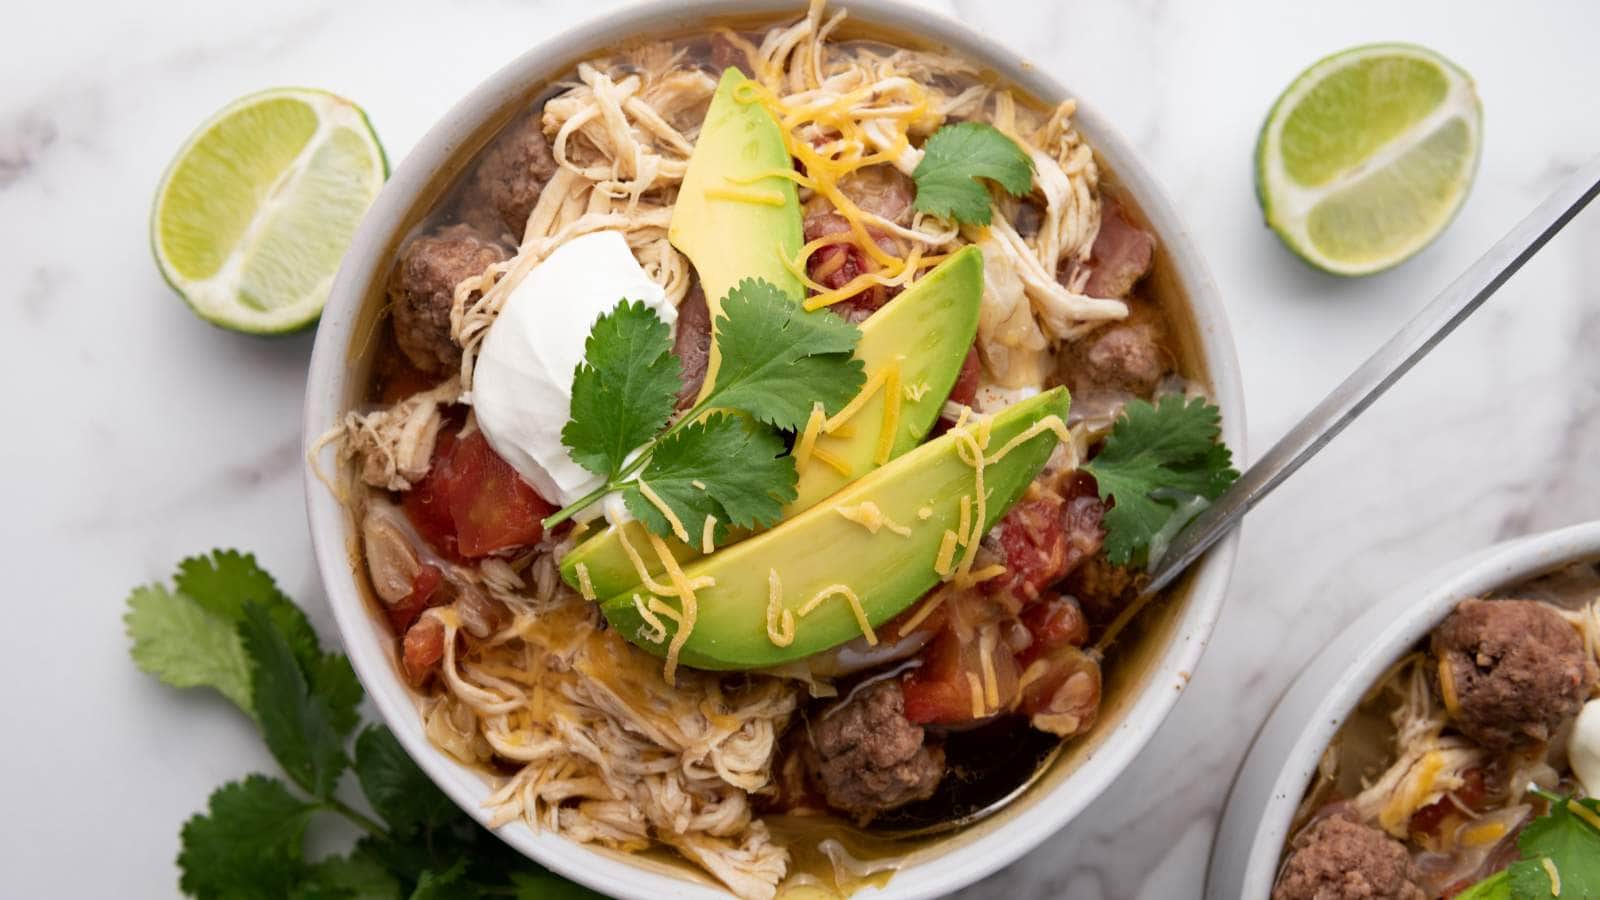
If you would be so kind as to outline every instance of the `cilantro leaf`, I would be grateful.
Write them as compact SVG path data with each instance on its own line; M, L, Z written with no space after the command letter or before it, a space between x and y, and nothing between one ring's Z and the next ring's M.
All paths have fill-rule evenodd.
M285 637L303 664L310 665L320 656L320 644L315 631L302 611L279 590L273 578L258 565L253 555L233 550L213 550L209 556L190 557L180 563L174 581L177 590L191 598L208 612L236 626L243 621L245 604L254 603L266 609L273 623Z
M1157 497L1155 492L1164 490L1214 499L1239 476L1231 465L1231 451L1217 441L1220 431L1220 411L1200 397L1189 400L1170 394L1153 405L1140 399L1128 402L1099 453L1082 467L1096 478L1101 500L1115 500L1102 519L1107 533L1105 547L1109 561L1118 565L1145 559L1151 539L1174 514L1177 503Z
M443 870L429 870L423 872L410 896L410 900L454 900L454 898L474 898L480 894L465 882L466 866L465 860L459 859Z
M207 813L191 818L182 829L179 861L182 891L199 898L282 898L307 869L303 854L304 831L317 807L294 796L281 781L253 774L241 782L228 783L210 796Z
M669 328L645 303L623 301L596 321L585 344L585 358L575 371L569 421L562 430L562 440L576 463L597 474L614 478L630 452L648 441L665 426L675 407L676 395L681 387L680 362L672 351L672 336Z
M381 861L358 847L347 856L327 858L311 865L304 879L292 895L298 900L392 900L401 896L402 887L399 880L385 868Z
M1549 858L1559 872L1562 897L1600 897L1600 829L1572 811L1567 804L1575 804L1600 818L1600 799L1567 799L1547 795L1551 805L1548 813L1531 821L1518 837L1517 844L1524 858L1509 869L1513 897L1553 897L1552 884L1541 860Z
M990 179L1014 197L1025 194L1032 188L1033 161L1018 144L991 125L977 122L963 122L942 127L929 137L922 149L925 154L912 174L916 185L915 208L920 211L970 224L988 225L991 220L991 195L978 178Z
M714 385L701 406L740 409L762 422L784 430L798 430L806 424L816 400L831 414L844 406L861 388L865 380L863 363L852 356L861 331L841 317L825 313L808 313L786 293L764 280L745 279L727 294L715 327L720 358Z
M216 689L246 713L254 716L250 682L250 665L234 625L209 613L186 594L170 592L160 584L135 588L128 598L128 611L124 617L127 634L133 640L132 658L141 670L179 688L208 687Z
M350 764L342 743L357 722L356 707L363 695L347 660L341 654L320 658L312 668L302 668L286 636L276 628L267 610L255 603L246 604L239 635L252 660L253 702L264 739L275 758L295 783L318 798L330 797L341 773Z
M460 811L426 776L404 750L387 727L370 726L357 737L355 748L355 770L364 794L373 808L394 831L407 835L417 829L440 827L460 815Z
M651 490L672 510L697 544L707 516L716 516L715 541L725 540L729 524L743 528L767 527L776 522L785 504L796 498L796 467L783 441L769 429L754 425L732 415L718 412L699 422L691 423L659 443L641 477ZM672 528L660 510L644 496L636 481L624 487L624 500L631 514L658 535L672 535Z

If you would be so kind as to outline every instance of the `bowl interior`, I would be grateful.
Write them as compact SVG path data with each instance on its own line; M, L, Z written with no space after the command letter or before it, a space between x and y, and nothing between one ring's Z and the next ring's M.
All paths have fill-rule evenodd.
M1460 600L1508 587L1570 564L1600 558L1600 521L1517 539L1482 550L1435 570L1383 598L1330 642L1305 668L1278 702L1245 758L1227 803L1210 864L1207 895L1266 899L1271 890L1290 823L1327 745L1381 674L1443 620Z
M316 453L311 444L361 400L383 307L382 286L390 260L410 230L441 197L476 151L551 81L587 56L643 35L655 38L702 27L707 19L799 16L796 2L708 0L641 6L565 33L525 53L459 102L403 161L367 216L340 270L318 332L307 395L304 431L314 467L333 472L331 449ZM1089 805L1142 748L1184 688L1216 620L1235 553L1236 539L1230 537L1194 567L1171 601L1154 607L1141 620L1135 641L1120 646L1108 671L1101 720L1091 734L1066 746L1043 778L998 816L918 850L887 885L863 893L900 897L937 896L975 880L1022 855ZM1077 123L1119 190L1159 239L1153 274L1160 296L1186 300L1166 312L1180 327L1180 349L1190 370L1203 374L1224 414L1223 437L1243 463L1244 418L1237 363L1220 297L1174 208L1127 144L1092 108L1080 100ZM306 501L319 567L349 655L376 706L411 755L456 802L482 822L489 785L483 774L455 763L430 744L422 732L415 699L398 676L392 642L363 593L357 531L344 508L308 467ZM726 896L711 881L662 854L621 854L576 844L517 822L498 829L502 839L563 875L618 896ZM1049 103L1072 95L1037 68L957 22L921 7L877 0L846 4L853 27L954 50L991 68L994 75Z

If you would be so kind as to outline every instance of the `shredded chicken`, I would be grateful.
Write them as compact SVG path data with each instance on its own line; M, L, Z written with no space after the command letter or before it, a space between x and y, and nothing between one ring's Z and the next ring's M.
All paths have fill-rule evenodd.
M357 461L361 480L372 487L396 491L406 490L428 473L432 453L442 421L442 407L455 401L460 393L459 382L452 378L432 389L411 396L389 407L363 413L350 411L341 426L323 437L317 446L338 439L341 461Z

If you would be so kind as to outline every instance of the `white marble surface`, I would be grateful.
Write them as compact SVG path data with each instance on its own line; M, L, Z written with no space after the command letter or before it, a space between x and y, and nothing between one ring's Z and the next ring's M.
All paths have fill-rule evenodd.
M497 1L249 4L59 0L11 11L0 33L0 272L7 287L0 350L9 403L0 454L0 558L8 575L0 663L8 710L0 750L0 894L12 896L168 896L174 892L178 826L218 783L272 765L247 724L212 697L171 692L130 666L119 615L129 586L164 577L180 556L222 544L254 549L331 637L305 534L297 463L298 415L310 335L268 342L220 332L197 321L160 281L145 244L149 199L166 160L194 124L235 95L280 83L324 86L363 103L396 160L455 98L529 42L611 4ZM1118 121L1174 195L1227 298L1244 366L1252 447L1260 450L1585 157L1600 148L1600 56L1593 48L1600 12L1592 3L1408 4L1369 0L1312 5L1256 0L1217 6L1161 1L956 2L962 17L1050 69ZM1211 832L1231 775L1260 717L1306 656L1384 587L1495 539L1600 515L1600 210L1580 220L1439 351L1252 517L1220 630L1185 697L1150 749L1078 823L968 896L1198 898ZM1359 42L1412 39L1446 52L1476 76L1486 110L1486 143L1478 183L1459 219L1435 246L1396 272L1345 282L1303 268L1260 226L1249 166L1256 129L1271 100L1295 73L1321 55Z

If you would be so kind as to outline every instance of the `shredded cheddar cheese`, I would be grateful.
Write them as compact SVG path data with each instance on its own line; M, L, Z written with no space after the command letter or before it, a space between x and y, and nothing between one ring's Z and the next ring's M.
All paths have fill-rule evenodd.
M698 479L695 479L691 481L692 486L699 490L703 491L706 490L706 486L704 482Z
M959 507L959 518L956 533L958 542L963 544L967 542L971 526L971 497L965 495L960 498Z
M846 519L860 525L872 534L876 534L885 527L891 532L904 537L909 537L912 533L910 528L896 523L881 511L875 502L868 500L853 506L833 506L834 511Z
M797 470L805 467L810 460L817 438L823 429L825 424L826 418L823 406L820 402L814 402L809 419L797 443L793 454Z
M886 367L887 373L884 383L884 415L874 460L880 466L887 462L891 454L899 421L901 401L900 384L900 367L898 361Z
M667 545L659 536L650 532L649 537L652 547L660 559L671 582L678 592L680 620L668 648L663 674L664 680L670 685L675 684L675 673L680 652L695 626L697 619L697 599L688 579Z
M983 698L983 690L978 674L969 671L964 673L969 687L969 693L971 705L971 714L973 719L981 719L985 717L985 708Z
M941 606L945 599L946 594L944 590L939 590L926 600L922 604L910 619L898 626L899 636L904 637L913 631L934 612Z
M1006 566L1002 564L996 563L970 573L969 578L970 582L976 584L996 578L1004 574L1007 570Z
M816 459L832 468L842 476L849 478L853 472L852 467L844 460L832 453L820 447L813 447L812 456Z
M832 433L856 415L885 383L892 369L897 374L898 366L890 364L879 368L869 377L859 392L837 413L826 421L823 427L823 432Z
M647 607L638 593L634 593L632 597L633 605L640 616L650 628L649 633L641 630L639 637L652 643L661 643L666 637L666 628L664 623Z
M931 390L931 386L925 381L914 384L908 384L903 388L903 392L906 398L915 403L921 401L926 394Z
M847 602L862 634L869 646L876 646L877 638L858 596L849 586L842 584L833 584L821 590L803 605L799 611L799 617L803 619L817 608L826 600L834 596L842 596Z
M1478 847L1498 842L1507 832L1506 826L1499 822L1490 822L1468 827L1464 829L1461 835L1461 842L1470 847Z
M701 542L701 553L708 555L714 552L715 548L714 540L716 517L708 514L703 526Z
M1600 815L1597 815L1586 807L1574 800L1569 799L1566 804L1567 810L1596 829L1600 831Z
M674 589L658 582L654 579L638 551L633 545L627 534L628 528L624 525L618 527L618 534L619 540L642 585L652 593L670 596L674 594Z
M1552 896L1561 897L1562 890L1560 874L1552 859L1547 856L1541 858L1540 862L1545 872L1551 883L1551 892Z
M583 563L577 563L574 568L579 584L580 593L586 601L594 602L597 598L589 575L587 566Z
M675 536L684 543L690 543L690 536L684 525L675 513L653 490L641 477L636 483L641 495L657 509L667 521Z
M766 616L766 630L769 641L777 647L787 647L794 641L796 627L795 618L791 611L784 607L782 601L782 587L779 575L775 569L769 569L769 595Z
M1442 701L1448 713L1452 716L1456 716L1460 713L1459 699L1452 669L1448 658L1439 658L1438 663L1438 677Z
M917 515L919 519L925 521L931 518L934 512L931 506L924 505L917 510Z
M958 538L956 532L947 529L944 534L940 548L934 564L935 572L939 574L942 579L948 580L951 573L952 564Z
M1430 751L1421 758L1379 813L1379 823L1392 834L1401 833L1415 811L1420 808L1434 791L1435 782L1445 763L1445 757L1437 751Z

